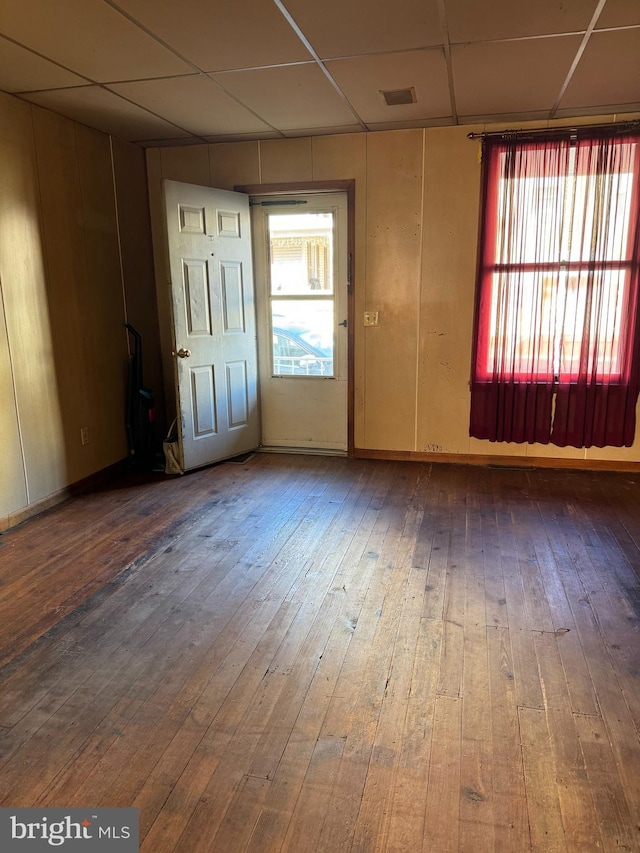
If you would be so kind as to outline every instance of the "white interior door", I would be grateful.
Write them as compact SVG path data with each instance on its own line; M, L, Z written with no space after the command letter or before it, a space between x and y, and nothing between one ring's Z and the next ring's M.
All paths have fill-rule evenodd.
M348 225L346 192L253 198L252 204L258 321L259 373L262 427L263 447L343 453L348 449L348 336L347 327Z
M258 407L256 334L249 204L247 195L167 180L164 184L172 297L175 371L180 445L184 470L196 468L255 449L260 442L260 423Z

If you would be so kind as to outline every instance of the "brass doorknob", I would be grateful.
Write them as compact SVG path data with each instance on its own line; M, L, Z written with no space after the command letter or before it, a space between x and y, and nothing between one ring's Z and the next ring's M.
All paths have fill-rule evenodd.
M189 349L180 348L176 353L179 358L188 358L192 355Z

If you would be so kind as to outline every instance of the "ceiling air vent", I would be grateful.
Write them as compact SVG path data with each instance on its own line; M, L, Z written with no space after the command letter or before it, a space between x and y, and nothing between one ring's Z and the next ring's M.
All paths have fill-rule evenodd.
M417 102L415 90L412 86L411 88L386 91L381 92L387 105L391 106L412 104Z

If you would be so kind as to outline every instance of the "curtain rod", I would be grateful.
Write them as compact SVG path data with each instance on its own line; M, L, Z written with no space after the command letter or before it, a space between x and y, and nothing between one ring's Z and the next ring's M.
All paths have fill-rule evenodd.
M548 127L524 129L507 129L500 131L485 132L477 133L471 132L467 134L467 139L508 138L525 138L543 135L575 135L579 133L609 130L613 133L624 133L636 131L640 131L640 120L629 120L629 121L606 124Z

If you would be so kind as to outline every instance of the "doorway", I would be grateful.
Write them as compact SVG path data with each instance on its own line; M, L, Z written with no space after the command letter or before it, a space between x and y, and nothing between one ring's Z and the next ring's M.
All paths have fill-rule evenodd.
M349 447L349 365L348 292L350 269L348 241L348 200L346 192L311 192L288 195L254 196L251 201L258 335L258 355L262 434L262 445L265 449L344 454Z

